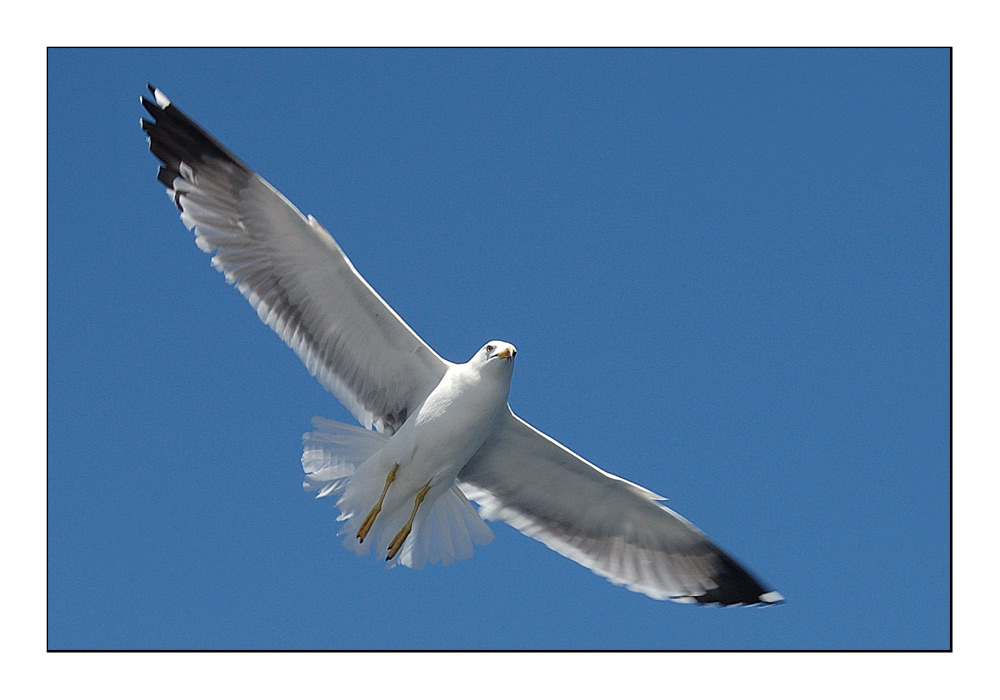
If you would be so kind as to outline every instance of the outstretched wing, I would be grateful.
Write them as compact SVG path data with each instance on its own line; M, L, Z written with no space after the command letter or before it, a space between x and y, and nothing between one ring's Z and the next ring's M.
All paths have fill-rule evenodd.
M163 93L150 86L155 103L143 97L141 102L155 121L142 120L153 154L163 162L158 177L181 212L181 221L195 232L197 245L205 252L216 252L211 262L245 296L261 318L297 353L311 373L346 406L362 425L392 434L439 382L448 365L384 301L359 274L327 231L313 217L306 218L282 195L174 106Z
M657 599L671 599L681 602L732 604L774 603L783 599L779 592L769 591L687 520L656 502L662 499L646 489L597 468L510 412L500 430L483 446L457 476L463 492L480 505L482 517L502 520L561 554L620 585Z

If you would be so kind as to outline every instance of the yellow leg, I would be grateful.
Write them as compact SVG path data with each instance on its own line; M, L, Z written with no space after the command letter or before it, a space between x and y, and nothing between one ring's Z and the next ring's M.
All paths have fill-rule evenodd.
M430 481L417 493L411 514L403 528L399 531L390 544L388 550L387 561L396 556L412 529L413 522L418 509L426 496L430 488Z
M376 518L382 507L384 499L390 486L395 480L399 466L397 462L388 475L380 497L375 505L365 519L358 531L357 536L360 542L363 542L374 523Z

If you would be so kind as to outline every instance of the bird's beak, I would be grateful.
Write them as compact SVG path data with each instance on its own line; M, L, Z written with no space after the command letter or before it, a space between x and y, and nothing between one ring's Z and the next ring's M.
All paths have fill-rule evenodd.
M511 361L513 360L516 353L516 349L511 345L509 345L495 355L498 357Z

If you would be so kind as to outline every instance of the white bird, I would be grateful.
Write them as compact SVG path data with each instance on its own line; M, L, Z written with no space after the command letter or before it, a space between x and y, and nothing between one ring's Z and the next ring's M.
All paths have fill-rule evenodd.
M173 105L161 91L149 86L155 102L142 97L142 104L155 121L141 120L153 154L162 162L158 175L202 251L215 254L211 262L248 300L260 316L300 357L308 369L361 422L361 428L316 418L314 431L304 436L305 489L336 495L345 546L363 555L373 546L389 561L414 568L471 557L474 544L487 544L494 537L482 518L501 520L615 583L657 599L708 604L773 604L784 598L760 583L688 521L659 503L663 497L598 468L517 417L507 403L516 350L509 342L489 341L464 365L445 361L412 330L363 279L328 232L312 216L305 217L286 198Z

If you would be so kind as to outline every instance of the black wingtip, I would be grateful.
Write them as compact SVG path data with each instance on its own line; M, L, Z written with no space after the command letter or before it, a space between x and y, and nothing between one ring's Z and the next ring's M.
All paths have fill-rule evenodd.
M689 598L683 598L684 602L694 602L704 606L713 607L719 606L724 607L768 607L783 604L786 598L776 591L767 592L756 596L752 594L748 595L733 594L733 591L721 591L714 589L700 596Z
M174 105L163 93L152 85L148 84L153 100L141 95L141 103L152 119L141 119L139 124L148 137L150 151L163 163L158 173L158 180L169 189L173 188L174 181L180 176L182 163L195 170L209 162L226 163L231 171L241 171L247 178L253 171Z
M717 586L694 598L694 601L703 605L715 605L730 606L734 605L757 606L770 606L784 601L784 597L778 592L763 585L741 565L719 548L713 546L720 566L713 578Z
M163 113L163 109L159 105L143 96L140 96L140 101L141 105L152 118L159 119ZM143 120L143 129L149 133L148 125L153 127L154 123L147 120Z

